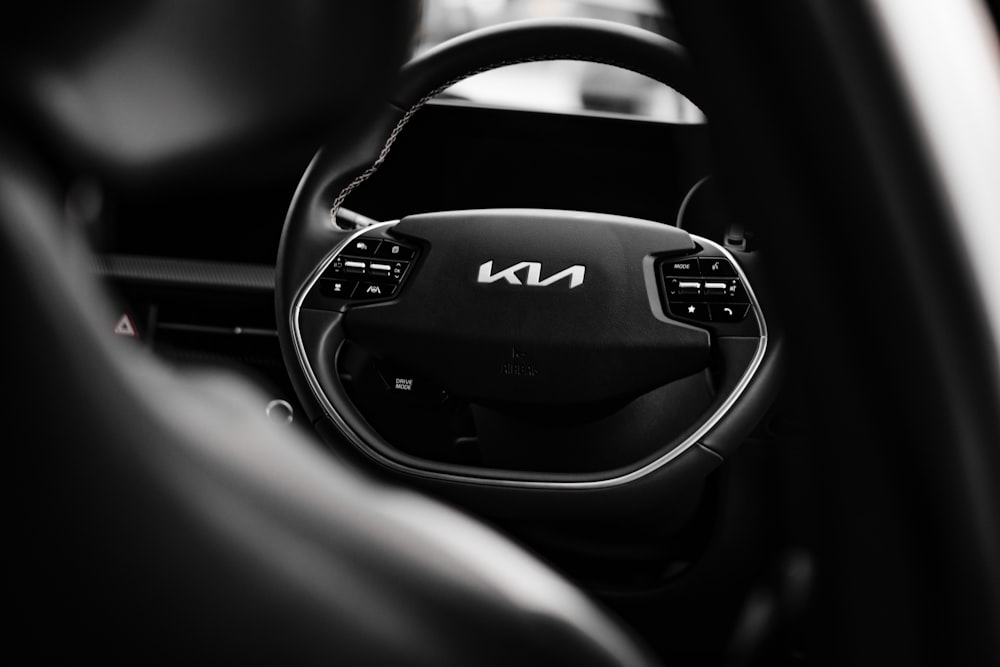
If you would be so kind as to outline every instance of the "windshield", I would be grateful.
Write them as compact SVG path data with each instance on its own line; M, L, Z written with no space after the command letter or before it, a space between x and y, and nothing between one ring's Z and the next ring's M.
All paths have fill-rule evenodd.
M606 65L573 61L550 61L509 66L474 76L455 85L445 93L444 97L493 106L570 113L588 112L622 114L678 123L702 123L704 119L700 111L684 97L667 87L639 74ZM550 17L582 17L608 20L646 29L671 38L675 36L672 19L657 0L425 0L422 30L418 46L418 54L452 37L479 28L522 19Z

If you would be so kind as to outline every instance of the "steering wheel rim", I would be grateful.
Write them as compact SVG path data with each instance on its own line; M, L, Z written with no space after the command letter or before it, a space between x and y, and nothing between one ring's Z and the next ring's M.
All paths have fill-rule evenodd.
M343 338L344 311L319 315L303 307L306 297L337 255L363 235L380 234L397 224L396 220L348 233L335 226L337 212L349 194L375 173L410 119L432 98L461 79L499 66L540 60L573 59L609 64L638 72L676 89L697 104L702 103L692 70L680 45L646 31L590 20L543 20L521 22L475 32L447 43L410 62L403 70L394 94L371 131L339 146L336 153L322 148L304 176L288 214L279 252L276 304L283 352L297 390L313 422L332 421L340 437L386 468L432 482L505 488L555 490L596 490L627 486L667 467L669 463L691 450L700 451L702 475L716 466L757 421L768 398L739 401L758 375L767 375L761 386L773 385L774 368L759 374L768 349L768 332L759 301L744 270L728 250L707 239L691 239L692 247L708 248L711 254L729 261L745 287L760 336L745 370L732 379L723 400L713 407L708 418L647 460L633 461L630 465L587 475L464 467L413 458L383 442L352 404L331 365L322 361L336 359ZM654 263L651 259L644 268L650 308L656 310ZM713 432L724 433L717 446L705 446ZM309 352L305 337L314 341ZM664 321L683 325L667 316Z

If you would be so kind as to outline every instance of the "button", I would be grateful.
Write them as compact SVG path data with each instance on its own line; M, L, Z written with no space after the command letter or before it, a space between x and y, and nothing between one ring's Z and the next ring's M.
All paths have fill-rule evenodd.
M743 285L741 279L730 279L725 281L727 286L725 299L728 301L739 303L749 303L749 298Z
M320 293L326 297L349 299L358 283L354 280L332 279L322 278L319 282Z
M679 281L677 284L677 293L681 295L696 295L701 294L702 283L699 281Z
M390 394L407 399L416 399L440 401L444 396L444 391L440 388L429 383L423 378L417 376L385 360L380 360L375 363L375 368L386 389Z
M701 275L707 278L722 277L735 277L737 274L734 268L728 259L720 257L702 257L699 261Z
M362 274L366 272L368 265L366 261L347 259L345 258L343 262L343 272L350 274Z
M742 321L745 317L750 307L746 304L711 304L709 307L712 321L717 322L735 322Z
M392 265L392 271L391 276L397 283L400 282L404 274L409 263L407 262L394 262Z
M406 395L411 397L426 398L438 398L442 396L441 390L437 390L432 388L421 379L404 372L388 372L384 370L380 370L383 382L385 383L386 389L393 393Z
M421 378L401 372L391 373L380 371L387 390L393 394L415 399L438 401L444 398L444 391L429 384Z
M324 272L322 276L324 278L333 278L341 276L344 274L344 258L337 256L333 260Z
M123 312L117 321L112 331L117 336L130 337L139 338L138 329L134 322L134 318L127 312Z
M376 256L380 258L400 260L409 260L414 256L415 251L407 246L398 243L387 241L383 241L377 251Z
M728 279L706 280L702 292L704 298L699 300L709 301L717 303L749 303L749 298L740 278L730 278Z
M393 265L387 262L381 262L377 260L374 260L369 263L369 274L375 277L390 277L393 270Z
M381 243L379 239L363 237L354 240L345 246L341 253L348 255L367 257L375 257Z
M670 304L671 311L675 316L705 322L710 321L709 309L707 304L699 303L684 303L680 304Z
M718 296L727 294L727 283L718 281L706 281L704 284L704 293L707 295Z
M396 289L396 285L377 283L363 282L358 285L354 292L354 299L372 299L383 298L391 296Z
M687 259L668 260L664 262L662 266L664 276L700 276L698 258L689 258Z

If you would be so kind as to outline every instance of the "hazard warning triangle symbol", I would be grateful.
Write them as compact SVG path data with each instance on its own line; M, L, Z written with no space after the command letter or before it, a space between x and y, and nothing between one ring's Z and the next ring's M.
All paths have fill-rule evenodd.
M128 313L123 313L117 322L112 332L116 335L128 337L138 337L137 329Z

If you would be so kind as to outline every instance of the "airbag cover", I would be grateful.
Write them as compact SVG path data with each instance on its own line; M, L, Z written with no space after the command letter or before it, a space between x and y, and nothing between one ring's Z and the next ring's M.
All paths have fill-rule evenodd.
M688 233L667 225L617 216L561 211L504 209L437 213L409 216L393 227L392 234L415 241L423 247L422 259L397 300L351 309L346 318L347 335L374 352L388 358L456 393L474 399L515 403L584 404L626 399L706 367L710 355L708 332L655 315L655 282L643 273L651 270L650 254L691 250L695 247Z

